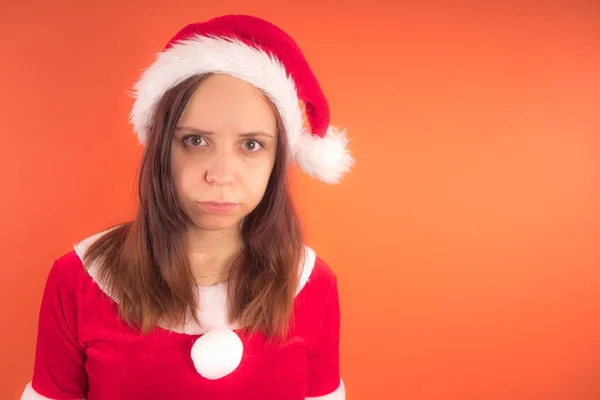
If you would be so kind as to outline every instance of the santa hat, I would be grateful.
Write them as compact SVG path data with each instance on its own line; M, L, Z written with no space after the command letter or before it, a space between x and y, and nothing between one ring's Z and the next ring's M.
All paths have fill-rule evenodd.
M145 143L155 108L161 96L172 87L194 75L208 73L224 73L246 81L259 89L273 102L281 117L288 139L291 158L308 174L326 183L338 183L354 164L354 160L347 148L348 141L345 131L331 125L328 102L316 78L295 41L289 35L273 24L255 17L242 15L226 15L203 22L187 25L170 40L154 62L143 74L135 86L135 101L130 118L141 144ZM301 104L303 103L310 130L306 129Z

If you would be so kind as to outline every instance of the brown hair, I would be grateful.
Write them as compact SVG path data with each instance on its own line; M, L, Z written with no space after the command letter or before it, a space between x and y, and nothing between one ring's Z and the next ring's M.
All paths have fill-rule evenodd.
M185 235L191 221L180 205L171 174L171 144L176 125L191 96L208 75L191 77L169 90L158 103L143 154L139 176L139 208L135 219L109 231L90 246L84 257L85 266L100 259L100 280L117 301L119 313L130 326L146 333L164 322L180 326L189 314L198 322L195 311L198 300L194 289L195 283L187 254ZM228 284L230 320L254 333L260 331L270 339L285 337L292 319L293 303L299 281L299 264L302 258L303 241L300 223L290 195L287 170L288 160L288 141L277 111L278 135L276 160L263 198L257 207L242 221L241 230L243 249L232 270Z

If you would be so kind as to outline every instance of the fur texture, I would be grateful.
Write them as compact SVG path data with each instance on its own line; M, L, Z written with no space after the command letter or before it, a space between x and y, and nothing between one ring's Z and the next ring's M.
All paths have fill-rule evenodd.
M225 328L233 330L239 328L236 324L228 322L227 288L225 283L209 286L198 286L198 294L199 304L196 312L203 326L196 324L193 318L188 318L188 322L183 327L167 326L161 323L161 327L175 332L193 335L198 334L203 334L214 329ZM316 259L316 254L314 250L306 245L304 258L299 268L300 280L296 295L301 291L308 281L314 267ZM111 229L93 235L74 245L74 249L77 255L82 262L87 249L91 244L105 233ZM118 303L118 299L111 293L107 289L102 283L99 278L99 265L88 265L86 268L87 272L105 294L111 298L114 302Z
M295 161L305 172L322 181L331 184L336 184L340 182L344 174L350 170L354 164L354 160L347 148L348 141L345 131L340 131L337 127L330 126L327 131L325 137L321 138L314 135L306 134L300 135L295 148L294 157Z
M191 351L191 357L194 365L198 373L207 379L213 380L222 378L231 373L240 365L243 355L244 349L243 344L239 336L234 331L224 328L212 330L195 340L194 344Z
M49 398L48 398L38 393L33 389L32 384L30 381L26 386L23 393L22 393L20 400L54 400ZM81 399L84 400L86 399Z
M329 394L321 396L315 397L306 397L305 400L344 400L346 399L346 395L345 386L343 380L340 380L340 384L338 388L333 392Z
M137 83L133 95L137 98L129 117L141 145L145 143L154 112L154 107L164 93L177 84L197 74L210 73L224 73L246 81L260 89L273 103L280 113L289 142L289 151L292 159L308 174L320 180L331 184L339 182L343 174L348 171L354 162L346 147L348 141L344 134L335 127L329 126L324 138L305 129L305 123L299 100L296 84L283 65L277 58L258 48L252 47L237 39L210 37L198 35L191 39L178 42L168 49L158 54L155 62L145 70Z

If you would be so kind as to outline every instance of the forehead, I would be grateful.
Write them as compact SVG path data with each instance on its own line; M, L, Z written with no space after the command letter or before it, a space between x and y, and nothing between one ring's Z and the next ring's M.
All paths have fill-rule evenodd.
M264 131L272 133L276 131L276 116L274 107L261 91L249 83L228 75L218 74L209 77L203 81L193 94L181 115L178 125L188 126L207 131L229 133L256 131Z

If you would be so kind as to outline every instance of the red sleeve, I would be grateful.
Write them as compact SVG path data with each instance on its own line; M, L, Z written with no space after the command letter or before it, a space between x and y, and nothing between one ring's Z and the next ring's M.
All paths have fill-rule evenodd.
M340 377L339 356L340 326L340 308L337 281L332 273L332 283L327 301L325 303L325 311L321 320L322 332L318 342L310 351L308 355L308 378L307 399L312 398L332 400L341 400L345 399L344 385Z
M64 257L55 262L48 275L41 303L38 324L38 332L33 377L30 387L39 395L58 400L72 400L85 398L87 390L87 377L85 367L85 355L84 346L78 341L77 328L78 313L77 300L77 284L79 275L75 269L81 266L71 264L70 258Z

